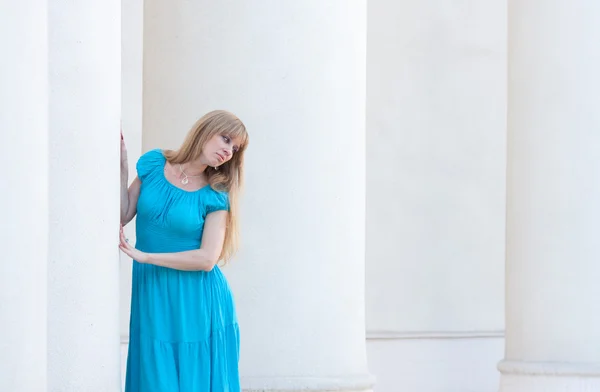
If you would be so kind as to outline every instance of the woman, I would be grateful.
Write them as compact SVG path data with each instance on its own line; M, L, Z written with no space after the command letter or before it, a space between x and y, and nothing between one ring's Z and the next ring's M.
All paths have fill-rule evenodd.
M137 163L137 176L127 190L127 161L125 145L122 140L121 177L122 181L120 249L134 260L133 267L129 353L127 363L126 392L239 392L238 360L239 356L239 333L234 303L228 283L216 263L220 261L227 262L237 247L237 202L242 180L244 151L248 143L248 137L244 124L234 115L225 111L214 111L205 115L193 126L180 148L175 151L154 149L144 154ZM121 228L132 220L136 213L136 247L130 245Z

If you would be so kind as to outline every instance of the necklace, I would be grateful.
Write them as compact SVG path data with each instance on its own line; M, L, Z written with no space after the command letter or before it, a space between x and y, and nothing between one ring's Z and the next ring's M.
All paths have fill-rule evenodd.
M204 174L194 175L195 176L188 175L185 173L181 165L182 164L179 164L179 168L183 176L181 179L181 183L186 186L189 182L189 178L200 177L204 176L202 175Z

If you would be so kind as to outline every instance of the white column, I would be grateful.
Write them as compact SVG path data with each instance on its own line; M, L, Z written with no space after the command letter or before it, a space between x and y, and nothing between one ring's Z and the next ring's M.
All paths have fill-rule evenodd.
M119 210L119 166L120 76L120 0L77 2L51 1L48 15L50 39L50 227L48 310L48 370L50 391L102 391L111 392L120 390L119 363L119 253L118 246Z
M177 147L196 118L212 109L221 108L234 111L246 124L252 138L246 159L247 183L242 205L243 247L238 257L225 269L236 294L242 338L241 356L242 386L246 391L365 391L371 389L372 381L366 366L364 315L365 197L365 122L366 0L229 2L169 0L149 0L145 2L144 47L144 148Z
M597 107L600 100L600 23L600 3L594 1L552 2L540 0L525 1L511 0L509 4L509 106L507 232L507 323L505 360L498 365L502 373L501 392L600 391L600 314L598 305L600 296L600 251L598 247L600 230L600 112Z
M143 55L143 0L130 0L121 2L122 15L121 20L122 45L121 50L121 67L122 89L121 93L122 123L125 140L128 149L129 181L131 182L136 176L136 164L141 152L142 136L142 107ZM132 259L121 252L120 275L120 324L121 346L121 368L123 389L125 383L126 361L129 336L130 307L131 299ZM132 243L135 243L135 218L125 228L125 233Z
M45 0L27 0L16 2L2 2L0 6L0 39L3 52L0 68L0 144L3 148L0 157L0 204L2 208L2 216L0 220L0 246L2 250L0 269L0 390L18 392L46 392L46 298L48 242L48 138L47 29L46 16L47 6Z

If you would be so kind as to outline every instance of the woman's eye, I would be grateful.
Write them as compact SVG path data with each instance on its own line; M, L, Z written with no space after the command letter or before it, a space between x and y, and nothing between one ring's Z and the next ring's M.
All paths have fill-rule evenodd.
M223 140L228 144L230 143L230 138L226 136L223 136Z

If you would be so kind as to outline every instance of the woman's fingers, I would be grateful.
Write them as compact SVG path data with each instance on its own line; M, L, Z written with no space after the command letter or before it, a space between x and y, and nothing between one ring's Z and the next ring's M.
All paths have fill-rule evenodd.
M134 260L137 256L139 259L140 255L140 252L133 246L129 242L124 232L124 229L122 225L120 225L119 240L119 249L128 256Z
M128 240L125 235L123 227L121 225L120 232L120 246L122 246L128 248L132 248L130 244L129 245Z
M126 242L123 240L121 240L119 245L119 249L124 253L130 257L132 257L133 248Z
M126 237L124 233L122 231L121 234L121 242L123 246L130 246Z

